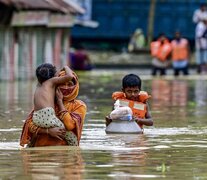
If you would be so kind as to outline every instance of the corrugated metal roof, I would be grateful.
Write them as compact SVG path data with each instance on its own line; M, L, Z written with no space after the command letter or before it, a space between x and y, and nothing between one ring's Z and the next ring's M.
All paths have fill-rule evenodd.
M73 14L67 13L69 14L55 13L51 13L47 11L43 11L38 10L40 11L25 11L15 12L13 15L11 23L11 26L15 27L19 27L38 26L56 27L69 28L67 27L72 27L75 23L75 19Z
M69 0L0 0L0 2L6 4L4 5L13 6L18 9L33 9L42 10L40 9L55 11L65 13L71 13L78 14L76 13L82 14L86 11L85 10L77 4Z

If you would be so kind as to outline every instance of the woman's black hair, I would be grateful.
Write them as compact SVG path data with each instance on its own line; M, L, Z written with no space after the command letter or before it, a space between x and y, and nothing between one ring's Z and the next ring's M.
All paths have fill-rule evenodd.
M45 81L55 76L56 71L56 67L49 63L44 63L40 65L39 65L36 70L36 76L38 80L39 83L41 84Z
M138 86L138 87L141 91L141 81L140 77L134 74L129 74L125 76L122 80L122 86L124 89L128 87L134 87Z

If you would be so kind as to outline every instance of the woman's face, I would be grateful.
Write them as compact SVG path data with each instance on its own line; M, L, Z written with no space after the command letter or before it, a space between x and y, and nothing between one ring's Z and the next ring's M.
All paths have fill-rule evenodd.
M71 81L69 81L69 82L62 85L59 85L59 88L63 95L63 96L67 96L71 93L73 89L70 88L75 84Z
M123 92L124 92L127 99L132 100L136 100L138 98L140 90L138 87L139 86L134 86L136 87L128 87L124 89L123 88Z

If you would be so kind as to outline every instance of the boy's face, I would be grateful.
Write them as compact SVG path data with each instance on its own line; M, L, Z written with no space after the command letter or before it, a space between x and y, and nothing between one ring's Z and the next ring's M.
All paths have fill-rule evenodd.
M138 98L140 90L138 87L139 86L134 86L136 87L131 87L123 88L122 90L125 94L127 99L132 100L136 100Z

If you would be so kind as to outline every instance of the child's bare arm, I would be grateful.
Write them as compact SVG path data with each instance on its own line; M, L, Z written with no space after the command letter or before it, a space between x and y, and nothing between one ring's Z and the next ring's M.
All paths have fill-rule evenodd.
M63 84L73 79L74 77L73 73L71 72L73 72L68 66L64 66L63 70L65 70L66 74L64 76L56 77L55 77L51 79L54 85L56 85L56 86L60 84Z
M137 123L142 124L148 126L153 126L153 122L152 118L147 118L143 119L139 118L135 121L137 121Z
M138 117L134 118L137 122L137 123L142 124L148 126L153 126L153 120L149 110L149 106L147 102L147 111L146 115L144 119L142 118L136 118Z

